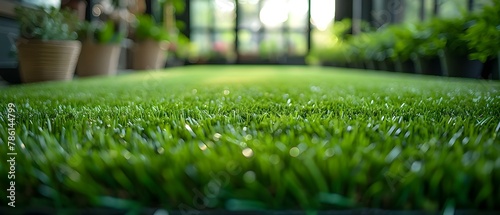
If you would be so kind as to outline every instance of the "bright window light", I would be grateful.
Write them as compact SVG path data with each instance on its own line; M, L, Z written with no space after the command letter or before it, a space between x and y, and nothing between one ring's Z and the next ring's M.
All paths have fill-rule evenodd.
M271 1L266 1L262 8L260 12L260 19L263 24L268 28L279 27L280 25L288 20L288 2L285 0L275 0Z
M329 27L333 20L335 16L335 0L312 0L311 3L311 21L312 23L318 30L323 31L327 29Z
M233 12L235 9L235 5L234 0L216 0L215 3L217 9L223 12Z

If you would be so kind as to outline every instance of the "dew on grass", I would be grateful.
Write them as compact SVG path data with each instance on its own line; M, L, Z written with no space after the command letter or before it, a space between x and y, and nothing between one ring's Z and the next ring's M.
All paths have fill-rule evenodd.
M464 137L462 141L462 144L465 145L471 140L467 137Z
M410 131L407 131L404 136L404 139L408 139L410 137L411 133Z
M201 150L204 151L209 147L205 144L206 143L201 142L198 144L198 145Z
M209 140L210 141L206 141L205 144L205 146L206 144L208 148L212 148L216 145L211 141Z
M413 172L418 172L420 171L422 167L422 163L418 161L416 161L412 163L410 170Z
M215 133L213 136L213 140L215 141L219 141L222 136L220 133Z
M246 171L248 172L245 172L243 176L243 180L247 183L251 183L255 182L256 178L256 176L255 172L251 171Z
M297 147L292 147L289 152L290 156L295 157L299 156L300 152L300 149Z
M159 147L157 150L157 151L159 154L163 154L165 150L164 149L163 147Z
M346 132L351 132L353 129L353 127L349 125L346 130L348 131Z
M277 142L275 145L278 149L284 152L286 151L287 147L284 143L280 142Z
M252 149L250 148L246 148L242 150L242 154L246 157L249 158L253 156L253 154L254 154Z
M274 155L269 156L269 160L271 164L275 165L279 163L280 161L280 159L278 155L272 154Z
M243 142L241 142L238 144L242 147L246 148L247 147L247 143Z
M187 124L185 124L185 126L186 130L190 133L192 137L196 137L196 135L193 131L191 127Z
M253 138L252 135L249 134L247 135L243 138L247 141L253 140L251 139Z
M320 92L321 90L321 88L317 86L311 86L310 89L312 92Z
M122 153L125 159L128 160L132 157L132 155L129 151L125 151Z
M398 146L397 146L393 148L386 157L385 160L388 163L393 162L396 157L401 153L401 148Z
M298 148L300 152L302 152L306 151L308 147L307 144L303 143L301 143L296 147Z
M421 144L419 148L420 148L420 150L424 153L428 151L430 147L427 143L423 143L425 144Z
M395 136L399 136L400 135L402 131L401 128L398 128L395 133Z
M327 148L329 149L325 150L325 157L328 157L326 158L332 157L335 153L334 149L332 148Z

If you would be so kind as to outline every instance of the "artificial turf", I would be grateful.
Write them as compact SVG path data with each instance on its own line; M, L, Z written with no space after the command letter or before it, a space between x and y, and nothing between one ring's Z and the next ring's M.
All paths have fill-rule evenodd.
M35 207L78 208L108 207L121 209L156 208L189 212L216 209L233 210L320 210L362 208L375 208L395 210L441 210L446 208L500 210L500 82L494 82L316 67L267 66L192 66L159 71L141 72L116 77L82 79L66 82L31 84L0 89L0 155L8 154L8 103L15 104L16 207ZM2 188L10 183L7 177L9 167L4 158L0 167ZM9 203L7 189L0 189L1 205Z

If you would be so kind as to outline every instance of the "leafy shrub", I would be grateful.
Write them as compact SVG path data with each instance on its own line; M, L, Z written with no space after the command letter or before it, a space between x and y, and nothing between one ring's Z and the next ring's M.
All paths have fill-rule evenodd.
M416 29L413 33L413 43L415 44L415 48L412 54L426 57L433 56L437 56L440 51L446 46L446 39L440 36L440 31L437 26L440 20L438 19L434 19L429 22L423 23L416 25Z
M125 33L121 32L116 32L115 25L113 21L110 20L106 22L84 22L81 27L79 31L79 39L84 40L91 40L101 44L119 43L125 38Z
M138 41L142 41L150 39L157 41L164 41L169 39L169 37L168 33L163 27L158 25L150 15L139 15L141 16L137 16L137 19L135 25L135 35L134 39Z
M54 40L75 40L78 36L77 32L79 26L79 22L76 14L67 9L59 9L52 7L48 8L40 7L36 8L22 7L16 7L15 9L16 15L20 25L20 37L27 39Z
M445 45L445 49L449 51L457 54L466 55L469 51L467 47L467 40L464 39L465 32L474 22L469 16L465 16L460 18L446 19L439 19L441 20L436 19L431 23L431 27L435 29L438 34L438 37L442 40L446 41Z
M495 4L491 6L485 6L481 12L481 13L477 15L475 24L468 28L463 38L468 42L467 46L471 51L469 54L469 58L475 60L479 60L485 62L489 58L497 56L500 49L500 0L494 0Z

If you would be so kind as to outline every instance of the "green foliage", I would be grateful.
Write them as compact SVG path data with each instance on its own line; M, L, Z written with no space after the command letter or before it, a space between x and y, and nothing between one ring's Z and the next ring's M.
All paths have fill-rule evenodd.
M332 36L337 38L342 41L344 41L348 39L351 35L352 24L352 20L347 18L336 22L334 22L332 29Z
M19 86L0 89L0 119L0 154L7 155L8 123L7 102L15 103L16 171L16 208L52 206L56 209L108 207L130 211L139 207L152 208L162 207L170 211L190 208L201 210L223 209L228 210L261 209L308 210L363 208L429 211L437 214L453 202L457 209L500 210L500 174L500 109L492 107L500 107L500 83L358 72L350 70L298 67L185 67L162 72L138 73L109 78ZM1 164L0 173L7 175L8 165ZM9 184L7 177L0 177L0 184ZM6 205L9 200L2 197L0 203ZM0 195L7 196L7 191L1 188Z
M467 29L466 33L463 38L468 41L467 45L470 50L473 50L469 54L470 59L476 59L485 62L487 59L497 57L500 50L500 1L496 0L494 5L489 6L485 6L481 12L475 16L476 22L471 27Z
M169 3L173 5L175 9L176 14L182 14L185 10L186 5L185 4L185 0L160 0L158 1L160 5L165 5L163 4Z
M456 54L465 55L468 53L467 40L464 39L465 32L474 22L469 15L464 17L449 19L435 19L431 22L429 27L436 31L438 38L446 42L445 49Z
M67 9L59 9L52 7L48 8L40 7L36 8L24 7L16 7L15 9L16 15L20 25L20 34L22 38L29 39L52 40L73 40L77 39L78 35L77 33L79 25L78 19L75 13Z
M109 20L106 22L84 22L80 28L79 33L79 40L91 40L98 43L103 44L107 44L120 43L125 37L125 32L116 32L115 25L114 21Z
M380 30L372 32L365 33L355 36L361 39L356 41L358 42L353 44L353 45L357 46L358 49L362 50L361 55L363 59L379 61L382 61L392 56L394 51L395 40L395 36L390 29L380 29Z
M394 36L394 45L392 54L390 57L395 60L400 60L404 61L408 60L413 52L418 46L414 39L415 25L409 24L405 25L399 25L392 26L388 29Z
M348 61L349 57L348 50L349 46L348 46L347 42L352 35L351 34L352 23L351 19L343 19L343 20L335 22L330 30L331 36L326 40L318 41L314 43L310 53L307 58L309 63L331 62L340 63L344 63Z
M164 29L161 25L157 25L152 16L148 15L140 15L136 17L137 19L135 25L135 30L134 39L141 41L149 39L157 41L165 41L169 39L169 35L166 29Z
M446 46L446 39L440 36L440 29L437 28L437 26L441 20L436 18L430 21L422 23L416 25L416 29L413 33L413 38L411 41L415 44L415 48L413 54L421 56L438 56L439 52L443 50Z
M467 34L463 37L469 41L467 45L472 50L477 50L473 51L469 55L471 59L476 59L485 62L488 58L497 57L500 50L500 26L493 26L488 23L484 20L479 20L477 23L467 30Z

